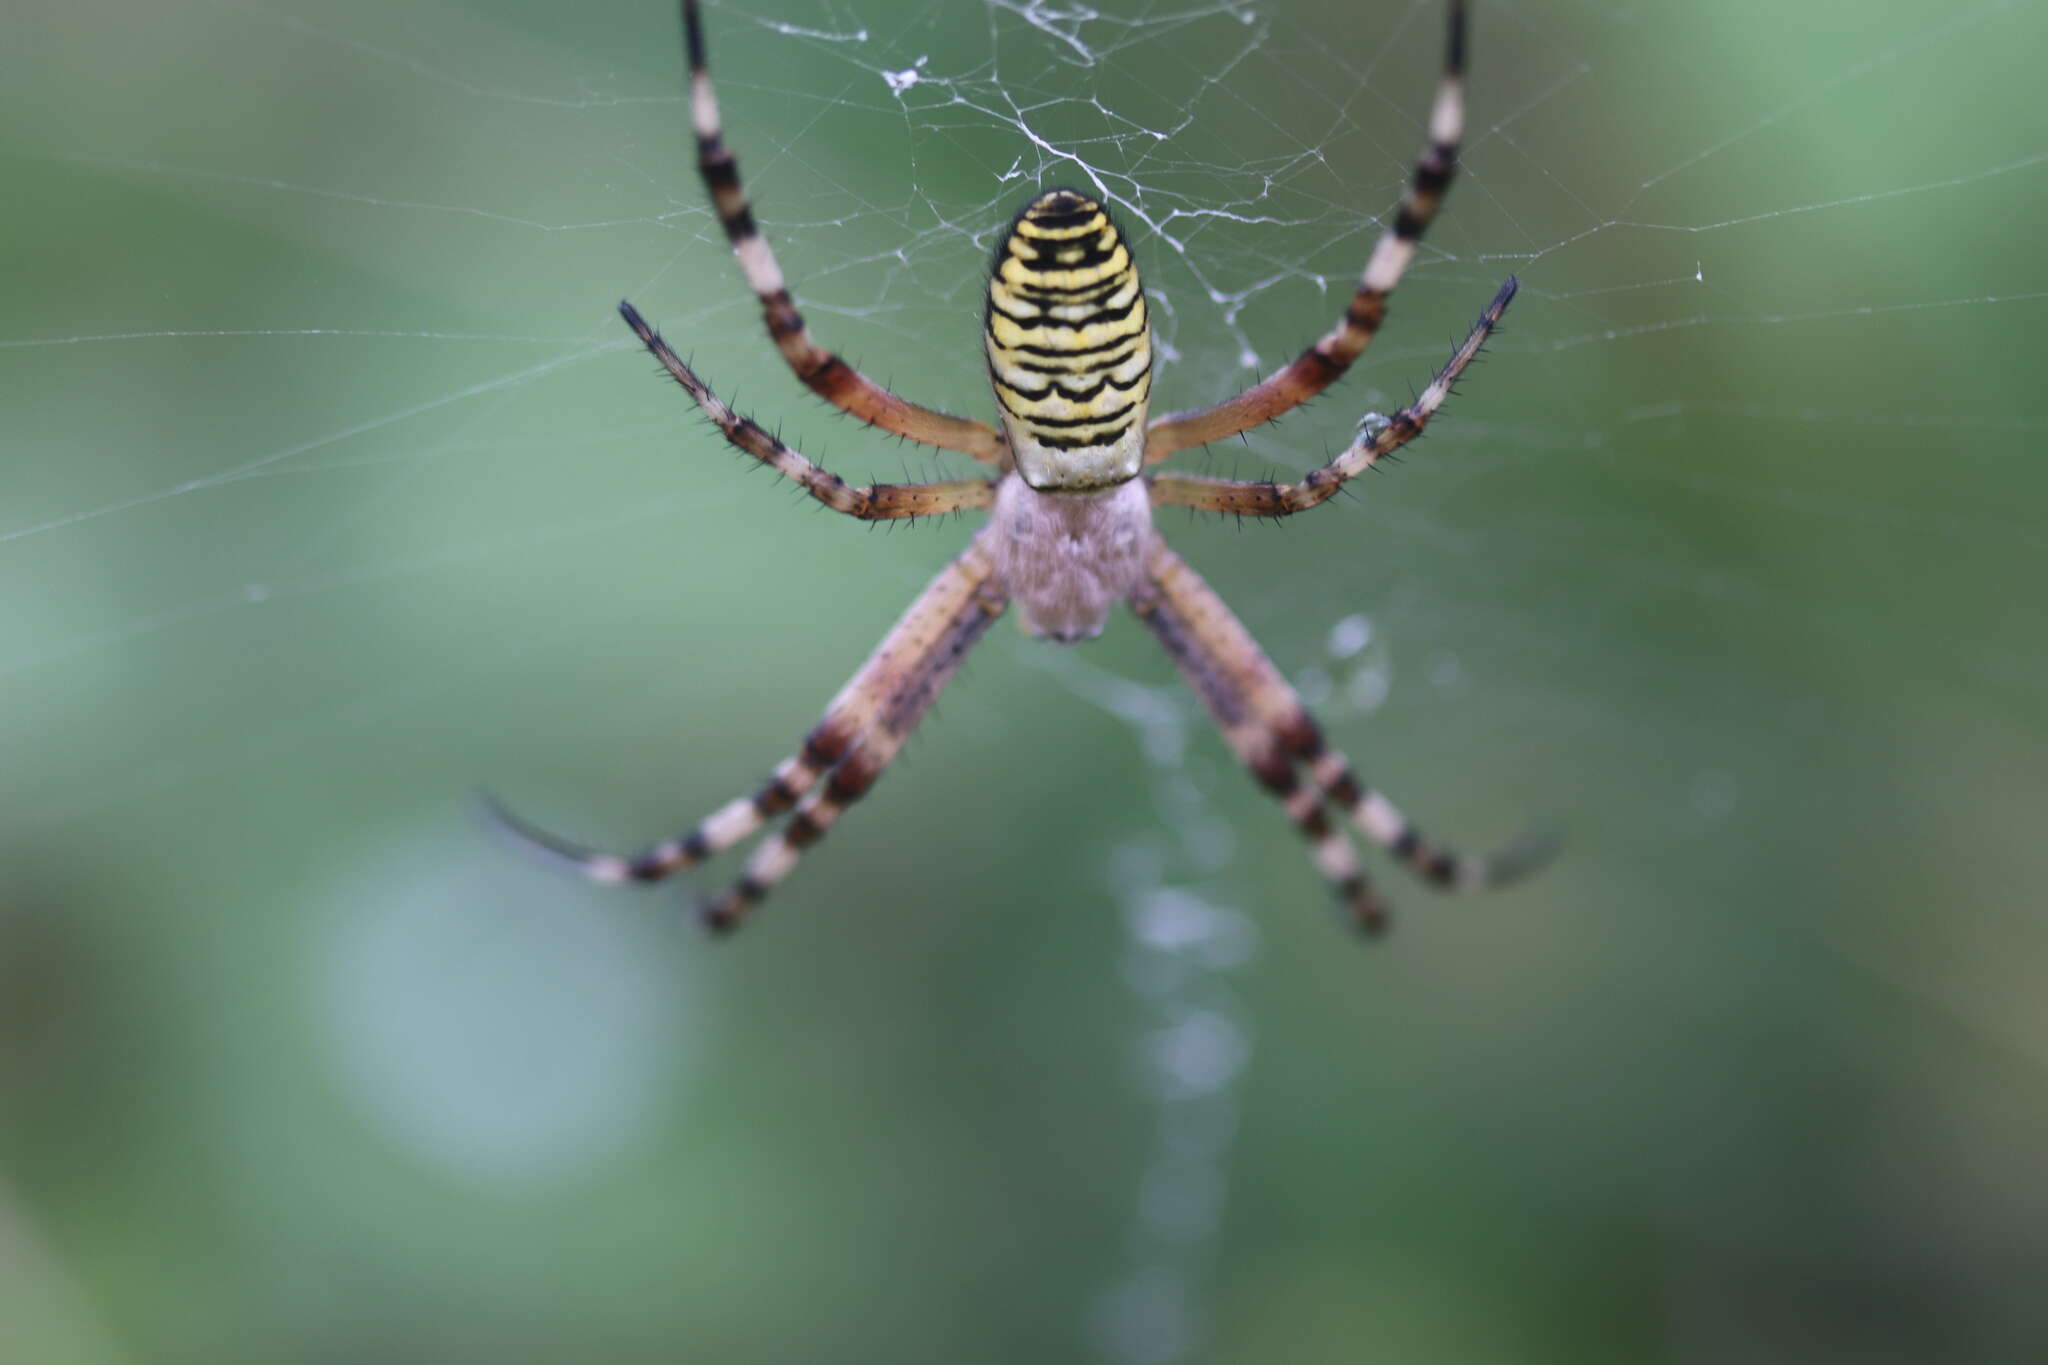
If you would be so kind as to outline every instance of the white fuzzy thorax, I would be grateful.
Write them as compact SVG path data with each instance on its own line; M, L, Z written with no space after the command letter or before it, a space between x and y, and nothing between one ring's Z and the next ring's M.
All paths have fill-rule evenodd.
M1037 492L1013 472L999 486L991 522L998 571L1018 608L1024 630L1068 643L1100 634L1110 607L1140 587L1152 532L1149 497L1145 483L1137 478L1098 493Z

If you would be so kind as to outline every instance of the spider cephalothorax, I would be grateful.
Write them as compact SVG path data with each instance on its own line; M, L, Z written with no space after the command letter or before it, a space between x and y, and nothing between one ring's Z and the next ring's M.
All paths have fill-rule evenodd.
M1517 288L1511 276L1419 398L1387 419L1368 424L1337 458L1288 485L1146 471L1177 451L1241 433L1307 401L1340 377L1369 343L1451 180L1463 121L1464 3L1451 0L1446 64L1422 153L1390 227L1380 235L1342 319L1291 363L1239 395L1211 407L1149 419L1152 354L1146 302L1130 248L1099 199L1072 189L1045 190L1022 207L997 248L984 315L984 345L1000 426L930 411L875 384L813 341L753 216L722 134L695 0L683 0L699 170L772 338L794 373L818 395L860 420L916 442L968 454L992 467L992 477L921 484L850 486L725 405L628 303L619 307L630 327L733 445L788 477L829 508L868 521L988 508L989 522L911 605L803 741L755 794L729 802L684 835L627 856L589 851L497 813L516 837L601 882L656 881L736 844L787 811L789 820L757 849L733 887L703 908L713 928L732 928L881 774L975 643L1014 600L1027 631L1069 643L1099 634L1113 604L1123 600L1160 642L1243 763L1310 841L1317 866L1363 928L1383 928L1386 911L1359 869L1355 849L1331 810L1438 887L1469 889L1502 883L1539 865L1550 845L1532 840L1487 859L1463 857L1430 843L1382 795L1363 785L1241 623L1152 526L1154 504L1269 518L1305 511L1419 434L1507 308Z

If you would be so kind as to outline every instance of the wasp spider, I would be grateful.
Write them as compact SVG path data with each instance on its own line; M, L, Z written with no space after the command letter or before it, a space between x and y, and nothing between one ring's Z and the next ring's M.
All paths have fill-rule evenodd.
M1127 602L1199 697L1245 768L1276 797L1312 847L1315 864L1362 927L1380 930L1387 914L1360 869L1354 846L1327 806L1435 886L1464 890L1500 884L1540 864L1549 846L1529 840L1489 859L1463 857L1430 842L1387 800L1361 782L1230 609L1154 530L1151 508L1163 504L1252 517L1285 517L1312 507L1419 435L1509 305L1517 286L1509 277L1420 396L1390 418L1368 424L1342 454L1293 483L1248 482L1152 470L1172 453L1244 432L1310 400L1342 375L1371 341L1453 174L1463 118L1464 3L1451 0L1446 64L1422 152L1390 227L1379 237L1342 319L1289 365L1224 403L1147 420L1153 361L1145 296L1129 246L1100 199L1071 189L1048 189L1025 204L1002 238L988 287L982 338L1001 425L937 413L879 386L815 342L755 221L721 129L695 0L683 0L698 167L746 282L760 300L768 333L798 379L845 414L915 442L971 455L994 470L987 478L851 487L722 402L628 302L619 308L627 324L732 445L789 478L829 509L870 521L986 508L986 525L910 606L804 739L755 794L730 801L684 835L627 856L585 850L496 812L518 840L600 882L657 881L729 848L788 811L788 821L756 850L735 884L703 909L711 928L732 929L880 776L974 645L1012 602L1026 632L1066 643L1097 636L1113 603Z

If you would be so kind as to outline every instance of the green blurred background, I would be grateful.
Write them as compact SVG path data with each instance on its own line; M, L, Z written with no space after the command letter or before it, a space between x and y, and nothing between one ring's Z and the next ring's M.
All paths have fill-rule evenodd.
M1079 652L994 634L893 774L733 942L702 939L677 888L606 895L507 855L471 819L481 785L567 833L621 845L662 836L760 779L967 527L868 533L746 474L615 321L628 294L738 403L853 478L964 469L832 419L781 370L694 183L673 13L647 3L86 3L16 7L0 72L8 201L0 362L8 450L0 489L0 1357L10 1361L2019 1361L2048 1359L2048 859L2041 251L2048 153L2040 4L1481 5L1467 167L1376 348L1332 398L1214 458L1220 471L1303 470L1421 382L1507 271L1525 279L1506 334L1400 472L1284 529L1165 520L1369 773L1432 830L1479 845L1543 818L1569 829L1568 855L1526 889L1445 903L1388 870L1399 932L1368 947L1339 927L1300 844L1127 620ZM1222 396L1329 325L1419 142L1440 41L1437 1L1049 5L780 0L708 12L729 131L796 292L825 342L933 405L985 413L974 321L992 235L1032 189L1080 182L1115 200L1155 293L1165 407Z

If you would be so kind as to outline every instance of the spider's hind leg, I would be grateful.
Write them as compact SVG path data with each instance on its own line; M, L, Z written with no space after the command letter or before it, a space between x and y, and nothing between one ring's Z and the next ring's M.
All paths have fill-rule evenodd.
M1254 715L1248 698L1220 661L1199 638L1181 609L1151 584L1132 597L1133 610L1161 644L1192 690L1197 694L1245 768L1284 807L1291 821L1309 843L1318 869L1361 928L1375 934L1385 929L1387 912L1359 866L1356 849L1340 828L1332 824L1315 787L1301 783L1294 761Z
M1346 756L1330 747L1304 704L1220 597L1182 560L1162 543L1154 543L1148 585L1164 612L1190 640L1189 650L1222 682L1208 685L1186 667L1182 671L1208 702L1207 685L1241 699L1246 718L1225 727L1246 730L1248 738L1232 740L1235 747L1264 745L1280 763L1304 766L1318 791L1343 811L1365 836L1394 855L1426 882L1441 889L1473 890L1504 885L1539 869L1555 853L1559 842L1551 836L1529 836L1488 857L1465 856L1430 842L1389 800L1358 780ZM1213 701L1210 710L1225 722Z
M742 874L723 895L703 906L702 913L708 928L721 932L730 930L793 869L805 850L823 838L839 817L877 781L979 639L1007 607L1007 596L998 585L984 580L946 622L940 634L883 705L865 735L831 773L824 786L803 798L785 826L755 849Z
M776 816L799 804L829 771L835 789L873 760L871 753L856 764L853 757L871 749L873 730L887 728L903 707L903 698L921 686L929 686L934 659L943 658L963 610L984 601L993 563L977 542L941 571L913 603L827 707L797 753L779 764L758 792L730 801L685 833L630 854L582 848L527 823L486 797L486 812L499 831L526 850L602 884L663 880L745 840ZM805 819L802 808L784 839Z
M1504 887L1539 870L1555 856L1563 841L1554 833L1534 830L1485 855L1464 854L1429 841L1415 824L1378 791L1360 782L1345 755L1327 745L1317 724L1288 689L1295 714L1280 730L1281 743L1307 767L1314 781L1369 839L1398 858L1426 883L1438 889L1468 891Z

